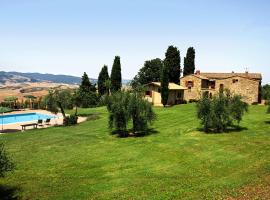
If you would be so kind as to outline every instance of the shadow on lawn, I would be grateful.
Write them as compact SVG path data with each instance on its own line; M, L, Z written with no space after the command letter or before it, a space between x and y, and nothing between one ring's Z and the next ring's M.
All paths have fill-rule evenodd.
M239 126L232 126L228 128L226 128L228 129L223 132L218 132L214 130L210 130L207 132L205 132L203 128L197 128L198 131L209 134L220 134L225 133L240 132L246 130L248 130L248 128Z
M266 124L270 124L270 121L265 121Z
M19 194L20 188L16 187L12 187L8 186L0 185L0 199L3 200L19 200L20 198L18 194Z
M127 131L121 131L113 130L111 133L112 135L116 135L121 138L134 137L144 137L150 135L159 133L158 132L158 131L152 128L148 128L150 129L147 129L147 131L136 133L134 133L132 129L128 129Z
M22 131L18 129L3 129L3 132L1 130L0 133L9 133L9 134L12 133L16 133Z

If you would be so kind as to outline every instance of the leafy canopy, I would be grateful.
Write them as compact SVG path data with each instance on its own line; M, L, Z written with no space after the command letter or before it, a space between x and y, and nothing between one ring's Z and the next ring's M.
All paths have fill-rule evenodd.
M248 104L242 101L241 96L237 95L233 95L228 91L226 91L225 94L222 92L216 95L211 99L206 95L201 98L197 104L197 117L201 120L201 124L202 124L205 132L211 132L209 131L218 132L222 132L226 131L230 127L234 127L236 122L239 127L240 120L241 121L244 114L248 109Z
M145 60L144 66L140 69L138 73L134 78L131 83L132 87L135 88L141 85L143 85L147 84L151 82L160 82L160 80L161 70L163 66L163 61L160 59L158 58L150 60L146 61Z

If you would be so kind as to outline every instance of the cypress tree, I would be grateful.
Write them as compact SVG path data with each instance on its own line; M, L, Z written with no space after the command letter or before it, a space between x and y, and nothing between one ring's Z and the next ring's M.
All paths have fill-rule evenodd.
M89 79L87 74L86 73L85 71L82 77L81 85L80 86L80 90L83 92L96 92L96 90L95 85L92 85Z
M107 86L106 81L110 80L109 79L108 69L106 65L104 65L101 70L98 77L98 93L101 95L108 94L109 92L109 88Z
M184 70L183 75L185 76L190 74L194 74L195 68L195 49L193 47L189 47L187 51L186 57L184 59Z
M179 81L181 69L180 64L181 60L180 55L180 51L176 48L178 47L170 46L169 46L165 54L164 66L165 65L166 65L168 70L169 76L169 82L173 82L174 83L179 84L180 80Z
M161 72L161 98L163 106L167 105L168 98L169 94L169 87L168 89L169 81L169 72L168 67L167 65L163 65Z
M112 67L111 76L111 92L115 92L121 90L122 82L121 71L121 67L120 58L119 56L115 56L114 62Z

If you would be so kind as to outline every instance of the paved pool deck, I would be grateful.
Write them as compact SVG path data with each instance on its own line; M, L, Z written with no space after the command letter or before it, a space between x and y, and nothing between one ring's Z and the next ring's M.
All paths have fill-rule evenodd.
M39 113L49 115L54 115L57 117L53 119L51 119L50 125L45 125L45 122L43 126L37 126L38 129L46 128L54 126L59 126L63 125L63 117L61 113L57 113L56 115L48 111L44 110L32 110L26 109L28 110L17 111L6 113L3 115L16 114L35 113ZM25 122L21 122L10 124L3 124L3 127L2 127L1 120L0 121L0 134L3 134L17 132L22 131L22 129L21 125L25 124L36 123L37 123L37 120ZM80 123L86 121L87 118L85 117L78 117L78 123ZM34 127L30 126L26 128L26 131L33 128ZM2 129L2 128L3 128L3 132Z

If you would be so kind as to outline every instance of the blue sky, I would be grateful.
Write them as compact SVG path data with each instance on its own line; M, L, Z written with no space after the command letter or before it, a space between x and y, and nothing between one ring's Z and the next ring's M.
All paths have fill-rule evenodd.
M36 72L62 74L69 74L79 76L85 71L92 77L97 77L101 67L105 64L111 67L115 55L120 55L122 64L122 77L132 79L146 59L147 60L158 57L163 59L166 49L170 44L178 47L181 53L182 64L188 47L193 46L196 51L196 68L202 71L234 72L243 72L247 67L250 72L261 72L263 76L263 83L270 83L270 1L256 0L177 0L139 0L127 1L121 0L107 1L103 0L95 1L87 0L0 0L0 70L11 71Z

